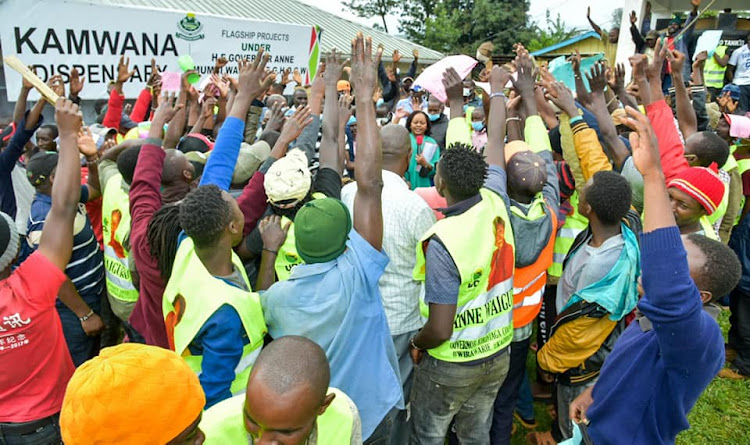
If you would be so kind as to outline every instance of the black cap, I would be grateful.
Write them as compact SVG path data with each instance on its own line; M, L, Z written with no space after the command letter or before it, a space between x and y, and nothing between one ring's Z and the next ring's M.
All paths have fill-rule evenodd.
M59 155L55 152L40 151L29 160L26 167L28 179L33 186L37 187L43 184L50 176L57 164Z

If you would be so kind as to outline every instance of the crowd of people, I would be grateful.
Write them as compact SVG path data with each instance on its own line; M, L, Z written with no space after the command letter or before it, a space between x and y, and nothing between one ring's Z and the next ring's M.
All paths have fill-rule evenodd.
M693 60L675 35L681 23L673 22L665 40L648 29L631 63L633 79L626 79L624 66L600 62L582 73L580 55L572 57L576 92L557 80L518 43L514 61L500 67L489 62L464 79L451 67L441 77L445 102L415 83L419 52L405 76L382 61L383 49L359 33L352 41L350 62L333 49L309 86L268 70L269 53L239 61L238 78L222 75L227 61L219 58L207 87L199 92L184 72L180 94L161 94L161 77L156 69L133 106L126 105L122 85L132 81L128 58L122 57L106 103L99 103L97 123L84 124L79 104L83 82L74 71L66 85L58 75L47 82L58 96L52 124L43 122L44 99L26 107L32 84L24 80L12 120L3 128L0 161L0 444L438 444L509 444L518 426L536 429L533 400L546 400L554 420L551 432L528 432L529 444L673 443L697 399L715 376L750 379L750 188L750 142L732 136L732 121L750 110L750 41L728 56L717 49L712 59L729 67L734 83L716 83L706 53ZM716 317L727 304L731 310L729 344L725 345ZM616 45L619 30L599 31ZM535 376L526 372L529 356L536 362ZM291 82L298 83L291 96L282 95Z

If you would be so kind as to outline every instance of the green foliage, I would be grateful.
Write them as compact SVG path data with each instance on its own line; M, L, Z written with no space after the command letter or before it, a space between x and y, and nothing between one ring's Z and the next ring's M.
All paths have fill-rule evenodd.
M402 14L402 22L399 29L411 40L448 54L462 53L473 54L481 43L492 41L495 45L495 52L508 53L512 50L512 45L528 36L526 25L529 0L443 0L436 2L409 0L405 4Z
M343 4L358 16L364 18L379 17L382 21L382 29L386 32L388 32L387 24L385 18L386 16L396 12L396 7L400 4L395 0L351 0Z
M562 21L559 12L554 22L551 18L550 10L547 10L545 20L547 28L543 28L533 23L533 36L527 42L526 48L530 51L536 51L569 39L579 34L582 30L575 28L571 29L567 28L564 22Z

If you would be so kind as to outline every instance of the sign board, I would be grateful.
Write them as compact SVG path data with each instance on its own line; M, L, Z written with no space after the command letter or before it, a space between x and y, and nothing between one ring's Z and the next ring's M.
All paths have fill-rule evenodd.
M304 80L310 81L314 76L319 62L321 29L315 26L275 23L155 9L99 5L51 0L8 0L0 3L0 39L4 56L15 55L27 65L34 65L38 76L45 80L59 73L67 84L72 68L78 70L85 82L81 97L85 99L107 98L107 85L115 78L120 54L130 58L130 69L135 71L133 78L123 86L126 98L136 98L151 74L151 59L155 58L160 71L179 71L178 58L186 54L192 56L198 71L203 77L211 74L216 58L225 57L230 61L221 72L237 77L236 60L246 57L253 58L260 47L272 55L268 68L278 73L287 68L299 69ZM8 101L16 101L21 85L21 75L5 66Z

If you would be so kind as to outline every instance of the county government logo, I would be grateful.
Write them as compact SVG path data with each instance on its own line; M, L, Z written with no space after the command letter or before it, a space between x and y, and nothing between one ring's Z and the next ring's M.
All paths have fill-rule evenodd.
M194 13L188 13L185 17L179 21L177 25L178 31L175 35L179 38L189 41L196 41L204 38L206 36L202 32L203 28L203 24L196 18Z

